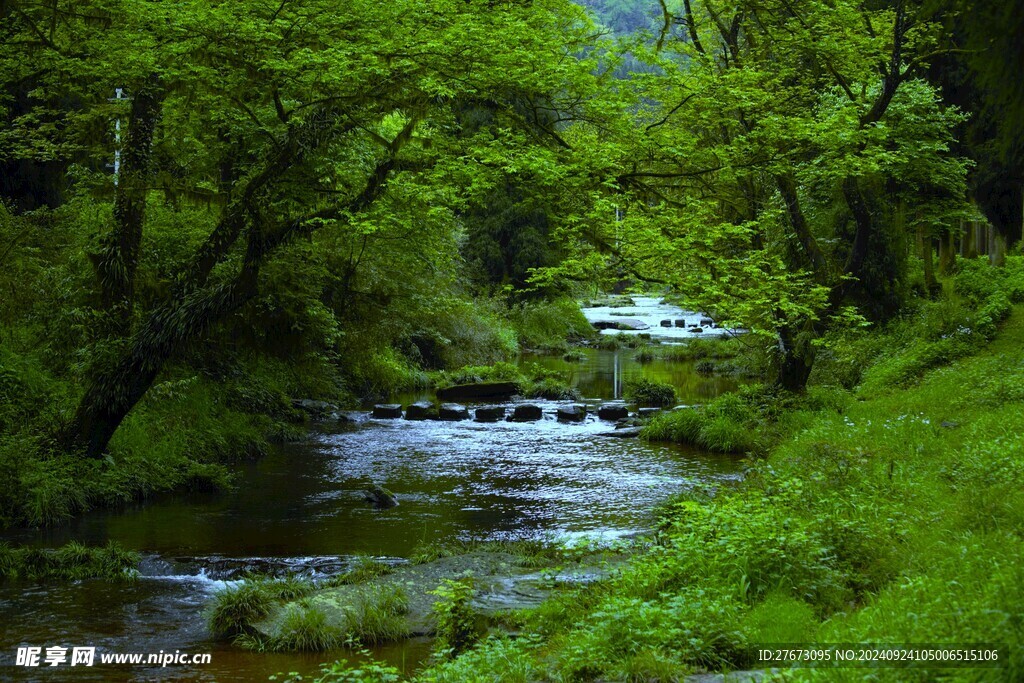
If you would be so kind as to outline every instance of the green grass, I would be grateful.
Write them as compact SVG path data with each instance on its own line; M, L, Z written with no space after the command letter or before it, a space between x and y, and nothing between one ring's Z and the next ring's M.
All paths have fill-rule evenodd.
M405 590L402 586L381 585L360 593L353 605L346 610L347 622L346 640L360 643L364 645L376 645L401 639L409 634L405 616L408 611L409 599Z
M247 580L218 592L214 597L211 605L207 608L206 617L208 627L213 636L219 638L231 638L251 631L252 624L266 617L275 603L275 598L262 582Z
M45 549L13 546L0 542L0 579L20 579L32 581L76 580L89 578L132 579L137 576L136 568L140 558L138 554L124 549L113 541L102 547L90 547L74 541L56 549Z
M279 626L279 633L267 643L265 649L280 652L319 652L339 647L344 641L344 634L336 627L329 623L326 613L322 609L307 601L302 600L287 607Z
M1024 671L1024 489L1024 311L1019 307L990 335L982 335L964 351L922 363L913 339L940 339L969 315L972 319L990 314L991 291L977 299L921 306L919 312L880 332L872 349L854 339L836 355L856 351L865 363L864 382L856 392L815 385L802 397L780 395L754 387L700 410L673 411L650 425L688 431L711 444L716 422L724 419L758 434L760 459L751 461L743 484L685 492L661 509L657 541L617 576L590 586L565 591L522 618L521 638L488 638L461 656L420 673L417 680L675 680L700 669L725 670L755 666L750 648L766 643L904 642L1001 644L1004 669L942 669L943 681L1021 680ZM786 680L923 681L937 680L939 669L798 669ZM902 381L886 387L872 375L902 366L917 368Z

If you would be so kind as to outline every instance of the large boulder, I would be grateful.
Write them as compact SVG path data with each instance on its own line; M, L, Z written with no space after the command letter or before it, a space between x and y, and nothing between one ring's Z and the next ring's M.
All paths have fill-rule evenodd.
M514 382L484 382L480 383L458 385L438 390L437 395L439 399L449 401L471 401L485 399L506 398L511 396L517 392L519 386Z
M402 417L402 408L400 404L378 404L374 406L372 413L372 417L380 419L397 419Z
M428 401L419 401L406 407L405 412L405 418L408 420L419 420L438 419L438 412L433 403Z
M556 416L559 421L568 422L583 422L587 414L587 406L580 404L565 406L561 406L557 409Z
M514 407L512 415L508 419L509 421L518 422L536 421L542 419L543 414L541 407L534 404L521 404Z
M463 405L455 403L444 403L440 406L439 413L439 419L447 421L456 421L469 419L470 415L468 409Z
M505 418L506 409L502 406L487 406L485 407L478 407L475 411L475 420L478 422L496 422Z
M598 320L591 323L594 328L600 330L612 329L617 330L645 330L650 328L650 325L642 321L629 318L624 318L617 320Z
M598 419L605 420L614 421L628 417L628 410L624 404L606 404L600 406L598 409Z

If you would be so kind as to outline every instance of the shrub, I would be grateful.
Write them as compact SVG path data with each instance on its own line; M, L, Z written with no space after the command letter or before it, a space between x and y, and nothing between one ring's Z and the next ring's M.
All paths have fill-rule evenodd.
M450 659L459 655L468 649L479 637L476 625L476 615L471 605L472 600L475 593L471 579L452 580L447 578L443 584L430 593L440 599L433 605L433 612L437 622L434 649L435 655L440 659Z

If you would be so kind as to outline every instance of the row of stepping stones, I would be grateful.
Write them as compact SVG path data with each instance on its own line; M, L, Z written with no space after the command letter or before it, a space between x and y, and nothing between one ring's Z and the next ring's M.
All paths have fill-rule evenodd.
M713 329L717 329L718 325L711 318L701 318L699 322L690 324L689 328L692 333L700 333L704 331L704 326ZM670 319L660 320L660 326L665 328L672 327L683 328L687 327L685 319L675 319L674 321Z
M404 411L404 418L408 420L431 420L454 421L471 419L470 409L458 403L443 403L438 407L426 400L408 405ZM482 406L475 409L475 422L496 422L502 420L514 422L525 422L542 420L543 414L542 408L534 404L519 404L512 407L511 414L506 415L507 411L506 406ZM557 420L567 422L583 422L588 414L588 406L580 404L559 406L556 411ZM629 413L625 405L601 405L596 412L600 420L617 421L628 417ZM379 419L399 419L403 417L403 407L399 404L379 404L373 407L372 417ZM638 412L638 417L646 417L660 410L656 408L641 408Z

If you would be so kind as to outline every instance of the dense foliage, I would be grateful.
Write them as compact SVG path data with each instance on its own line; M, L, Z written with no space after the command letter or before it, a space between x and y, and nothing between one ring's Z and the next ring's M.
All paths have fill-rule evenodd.
M690 671L751 666L754 643L814 641L996 642L1010 647L1006 679L1021 679L1022 542L1024 267L1018 246L1024 209L1024 92L1020 78L1022 4L946 0L507 0L284 1L6 0L0 11L0 526L55 524L96 506L123 504L160 492L230 488L235 464L305 432L302 397L356 406L411 388L498 380L516 382L525 397L580 399L559 374L510 363L523 349L586 357L571 346L594 335L575 299L585 293L651 289L746 335L663 350L642 336L602 337L603 348L636 347L635 358L699 361L696 371L756 374L760 382L702 405L667 411L644 426L642 437L752 457L741 485L688 491L664 508L656 540L618 577L562 594L521 618L514 636L478 633L468 580L440 589L438 650L419 680L673 680ZM409 599L400 591L365 599L341 631L309 600L287 609L287 639L262 640L251 627L279 601L312 589L289 581L252 581L222 592L208 616L212 632L267 650L313 650L394 639ZM133 554L72 544L55 552L0 546L1 574L27 580L131 575ZM399 671L374 663L355 670L340 663L324 667L323 681L399 680ZM625 388L636 405L672 407L673 387L643 380ZM873 671L878 680L929 680L928 670Z

